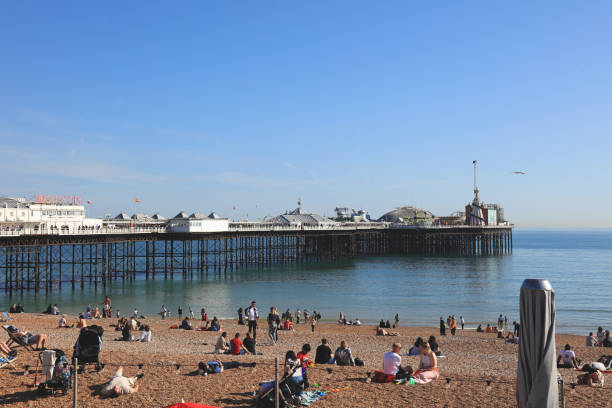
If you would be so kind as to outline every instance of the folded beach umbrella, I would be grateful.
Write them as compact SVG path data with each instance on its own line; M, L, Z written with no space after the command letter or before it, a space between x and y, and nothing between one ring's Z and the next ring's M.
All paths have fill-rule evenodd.
M164 407L165 408L221 408L219 407L211 406L198 403L186 403L182 402L180 403L179 403Z
M548 280L530 279L525 279L522 285L520 293L520 324L518 370L517 405L522 408L534 407L543 408L557 408L559 404L558 394L555 339L555 313L554 292Z

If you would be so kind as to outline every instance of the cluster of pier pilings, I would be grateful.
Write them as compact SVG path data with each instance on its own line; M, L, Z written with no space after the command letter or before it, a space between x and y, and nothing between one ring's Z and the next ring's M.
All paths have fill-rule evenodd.
M212 271L230 270L256 265L308 263L347 257L388 255L453 256L498 256L512 252L512 229L508 227L490 228L445 227L437 228L375 229L335 230L251 231L208 233L140 233L85 235L48 235L0 237L0 284L8 292L31 290L48 292L63 285L82 286L86 284L105 285L116 280L127 281L138 279L197 279Z

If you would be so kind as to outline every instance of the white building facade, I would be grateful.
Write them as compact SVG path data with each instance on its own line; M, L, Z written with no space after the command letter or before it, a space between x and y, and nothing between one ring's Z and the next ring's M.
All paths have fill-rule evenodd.
M62 233L74 233L84 229L98 229L102 227L102 219L86 219L85 207L77 203L76 197L71 197L69 201L65 197L44 201L40 200L30 201L20 198L10 198L0 197L0 231L16 232L29 234Z

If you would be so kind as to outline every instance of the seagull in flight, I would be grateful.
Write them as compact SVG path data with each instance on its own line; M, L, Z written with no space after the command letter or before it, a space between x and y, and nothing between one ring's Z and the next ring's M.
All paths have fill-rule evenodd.
M524 175L527 173L523 171L512 171L512 174L519 175Z

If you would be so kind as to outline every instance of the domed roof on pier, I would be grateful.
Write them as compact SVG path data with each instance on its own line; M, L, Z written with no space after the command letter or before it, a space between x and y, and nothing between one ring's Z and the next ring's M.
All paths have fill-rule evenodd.
M213 219L220 219L221 217L213 211L214 212L211 212L208 216L208 218Z
M185 212L183 210L176 215L172 218L177 219L187 219L189 218Z
M401 206L385 214L378 219L379 222L414 222L415 220L422 221L429 221L433 220L434 216L431 212L423 209L419 209L412 206Z
M151 218L155 220L166 220L166 218L162 216L158 213L154 214Z
M119 214L112 219L117 220L123 220L128 221L126 220L131 220L131 217L125 213L121 213Z
M191 219L203 219L207 217L202 213L196 212L195 212L188 217Z

